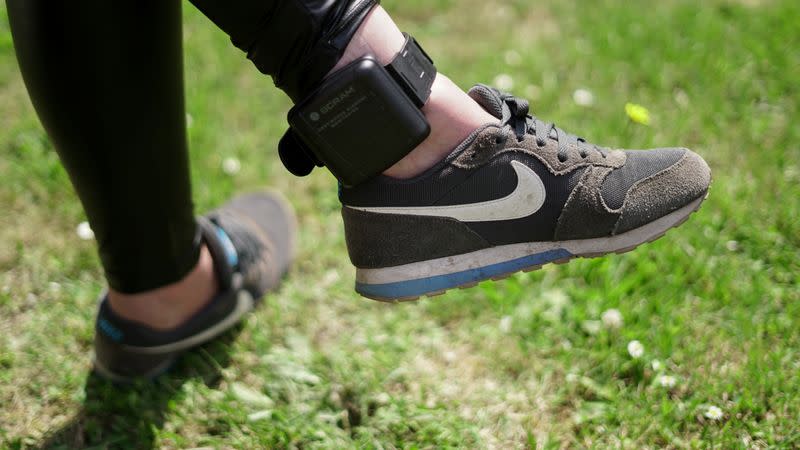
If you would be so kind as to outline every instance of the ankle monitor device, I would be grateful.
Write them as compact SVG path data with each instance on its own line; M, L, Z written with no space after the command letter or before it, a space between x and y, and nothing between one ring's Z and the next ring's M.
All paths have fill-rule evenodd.
M379 174L407 155L430 134L430 125L420 110L428 100L437 72L431 59L410 35L404 34L406 40L402 49L390 64L383 68L373 56L363 57L351 63L322 82L310 96L291 109L288 116L290 128L280 141L279 152L282 162L291 173L298 176L308 175L315 166L325 166L346 186L354 186Z

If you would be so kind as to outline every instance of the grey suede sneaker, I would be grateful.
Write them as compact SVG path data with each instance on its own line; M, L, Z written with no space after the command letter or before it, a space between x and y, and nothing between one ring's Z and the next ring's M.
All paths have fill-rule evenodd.
M534 270L549 262L564 262L575 257L591 257L628 251L643 243L657 239L673 227L680 225L699 207L706 196L711 180L709 166L696 154L682 147L632 152L599 147L528 115L528 101L480 84L470 91L470 96L501 122L478 129L440 163L414 179L399 180L381 176L353 188L342 188L340 195L347 243L352 263L357 267L356 290L364 296L379 300L398 301L439 294L450 288L471 286L482 280L502 278L521 270Z
M105 296L101 299L96 323L94 368L98 374L117 382L126 382L141 378L153 378L168 370L179 356L189 350L213 339L239 323L245 315L252 310L265 293L275 288L293 260L296 223L291 207L281 196L271 193L255 193L237 197L222 207L198 219L201 235L212 256L220 285L220 293L197 313L178 328L166 331L154 330L136 322L129 321L118 316L112 311Z

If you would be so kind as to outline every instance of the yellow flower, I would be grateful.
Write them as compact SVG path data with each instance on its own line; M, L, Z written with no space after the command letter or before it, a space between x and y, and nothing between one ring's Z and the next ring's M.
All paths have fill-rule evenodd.
M650 114L648 110L644 107L640 105L632 103L627 103L625 106L626 113L630 120L636 123L643 125L650 125Z

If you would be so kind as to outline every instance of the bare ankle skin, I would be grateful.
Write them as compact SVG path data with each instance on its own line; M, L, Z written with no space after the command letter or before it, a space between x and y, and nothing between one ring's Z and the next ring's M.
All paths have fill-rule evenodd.
M167 330L172 329L182 324L211 300L218 293L218 283L212 258L208 249L204 246L201 251L200 257L195 268L180 281L154 290L136 294L125 294L109 289L109 303L114 313L125 319L141 323L151 328L159 330Z
M497 122L496 118L487 113L462 90L443 74L439 73L433 85L431 97L422 110L431 125L431 134L426 140L404 158L383 173L388 176L403 179L411 178L423 172L441 160L477 128L485 124ZM404 42L402 33L384 9L378 6L370 13L352 39L342 58L332 72L337 70L352 61L367 54L372 54L383 64L388 64L400 50Z

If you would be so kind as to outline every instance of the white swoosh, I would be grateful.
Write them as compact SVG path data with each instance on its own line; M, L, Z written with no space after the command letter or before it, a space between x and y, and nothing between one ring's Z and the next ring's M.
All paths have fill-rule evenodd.
M546 196L545 188L541 179L533 170L524 164L513 160L511 164L515 171L518 181L517 186L513 192L507 196L499 199L479 203L456 205L420 207L347 207L354 209L369 212L385 214L410 215L448 217L464 222L477 222L511 220L527 217L537 212L543 206Z

